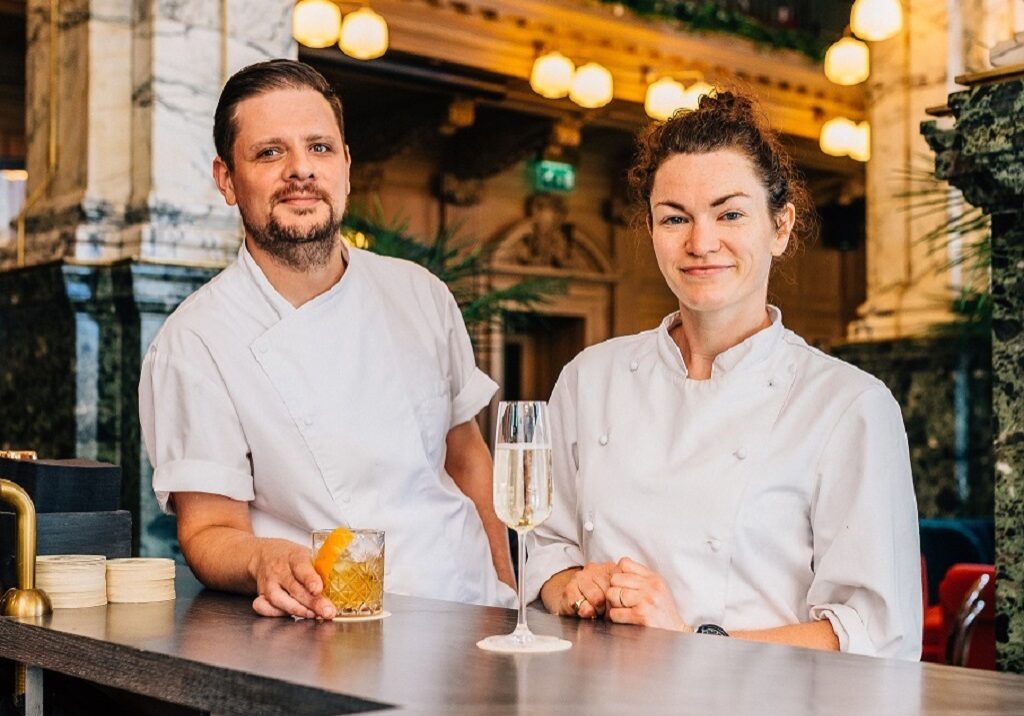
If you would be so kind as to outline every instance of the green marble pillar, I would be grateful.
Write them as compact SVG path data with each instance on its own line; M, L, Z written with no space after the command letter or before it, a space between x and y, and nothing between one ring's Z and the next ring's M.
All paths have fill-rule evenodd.
M936 121L922 123L922 132L936 155L936 174L961 190L968 202L983 209L992 218L992 272L993 328L992 344L996 555L997 579L997 659L1000 670L1024 672L1024 72L1015 76L1008 73L949 96L949 106L956 121L954 128L942 129Z
M37 450L41 457L97 459L121 465L123 477L121 507L132 511L135 552L148 556L177 556L174 520L160 513L151 488L151 470L141 441L137 407L137 389L142 356L165 318L182 300L213 276L216 270L123 261L99 266L57 262L0 273L0 409L0 448L28 448Z

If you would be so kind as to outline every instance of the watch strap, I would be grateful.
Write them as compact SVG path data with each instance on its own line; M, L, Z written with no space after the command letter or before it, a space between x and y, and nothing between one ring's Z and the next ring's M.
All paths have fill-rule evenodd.
M708 623L700 625L695 631L697 634L706 634L729 637L729 633L722 627L715 624Z

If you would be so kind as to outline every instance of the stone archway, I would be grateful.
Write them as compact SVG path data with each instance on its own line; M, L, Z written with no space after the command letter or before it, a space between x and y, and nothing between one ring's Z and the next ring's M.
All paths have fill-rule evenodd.
M510 332L503 326L492 326L481 361L483 366L502 387L499 396L509 398L546 399L562 366L582 349L611 337L611 325L613 290L617 277L607 256L587 234L569 221L565 202L561 197L548 194L535 194L527 199L525 217L498 232L492 240L490 284L492 288L504 288L528 277L555 278L566 282L566 292L552 296L527 316L533 326L525 331ZM520 351L517 367L523 375L506 376L506 363L512 349ZM524 395L505 395L506 386L529 384Z

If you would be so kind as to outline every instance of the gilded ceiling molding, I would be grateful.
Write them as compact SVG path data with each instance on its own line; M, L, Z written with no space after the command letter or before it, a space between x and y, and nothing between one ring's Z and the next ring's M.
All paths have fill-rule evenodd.
M539 45L556 49L579 62L593 59L608 68L615 78L615 98L641 104L646 90L646 70L666 73L697 70L711 83L746 85L761 96L774 126L784 133L816 140L824 120L840 114L856 121L864 118L864 97L862 88L835 86L825 78L821 65L795 51L766 50L745 39L717 35L692 35L679 31L670 22L641 19L627 14L616 18L611 6L580 0L375 0L374 8L388 19L393 50L507 75L522 80L522 88L510 90L510 100L521 94L524 102L533 101L526 83ZM613 125L622 109L613 105L584 113ZM567 100L545 101L555 108L568 106ZM619 117L621 124L635 124L635 115Z

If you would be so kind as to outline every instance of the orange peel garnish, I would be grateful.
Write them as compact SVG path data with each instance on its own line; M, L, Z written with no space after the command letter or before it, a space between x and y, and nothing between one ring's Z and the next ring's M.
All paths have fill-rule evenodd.
M319 549L313 562L314 569L321 576L325 585L329 582L329 577L337 560L352 541L355 535L347 528L335 528L328 536Z

